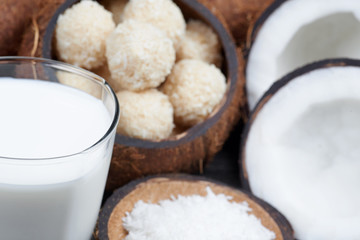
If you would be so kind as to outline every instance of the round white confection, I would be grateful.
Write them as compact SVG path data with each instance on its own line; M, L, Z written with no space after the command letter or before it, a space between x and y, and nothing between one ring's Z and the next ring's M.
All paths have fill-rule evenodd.
M139 21L150 23L157 27L165 32L168 37L174 42L175 48L177 48L178 43L185 33L186 23L180 9L173 1L169 0L130 0L124 10L123 20L132 19Z
M195 60L185 59L175 64L175 65L171 73L162 87L162 91L169 96L169 98L174 108L175 122L181 125L189 127L201 122L209 116L222 99L226 90L226 81L224 76L220 70L214 66L199 60Z
M105 63L105 47L106 39L110 33L114 30L115 25L112 19L112 14L108 11L104 9L101 5L94 1L83 0L65 11L62 15L59 16L57 23L55 37L56 35L56 48L59 59L71 64L89 69L101 66Z
M185 36L183 37L177 50L177 61L184 59L196 59L204 61L208 63L214 64L220 68L222 60L221 51L221 45L217 35L215 33L210 27L200 21L194 20L190 20L187 25Z
M114 81L118 81L119 85L124 89L136 91L157 87L162 83L170 72L175 60L175 50L171 41L162 31L148 23L140 22L132 20L128 20L118 25L113 33L107 38L106 55L111 75Z
M155 89L152 89L140 92L121 91L116 94L118 98L121 110L120 111L120 117L119 124L117 128L117 132L124 135L136 138L151 140L160 140L169 137L174 127L173 118L173 108L166 95Z

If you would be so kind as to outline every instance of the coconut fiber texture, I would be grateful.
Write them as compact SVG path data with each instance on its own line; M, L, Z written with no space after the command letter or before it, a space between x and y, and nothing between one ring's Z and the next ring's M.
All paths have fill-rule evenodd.
M251 30L257 19L261 14L274 0L199 0L200 2L209 7L213 7L217 9L224 17L238 46L244 47L248 34Z
M35 12L36 8L32 7L39 1L27 0L1 0L0 7L0 56L12 55L16 55L17 49L21 41L21 37L23 32L30 21L32 17Z
M41 57L42 41L45 30L51 18L60 5L66 1L64 0L22 0L22 2L28 1L32 3L32 7L26 9L35 9L32 15L25 25L25 29L23 33L19 48L18 49L17 55L22 56L28 56ZM16 2L21 0L6 0L4 1ZM17 16L21 15L18 10Z

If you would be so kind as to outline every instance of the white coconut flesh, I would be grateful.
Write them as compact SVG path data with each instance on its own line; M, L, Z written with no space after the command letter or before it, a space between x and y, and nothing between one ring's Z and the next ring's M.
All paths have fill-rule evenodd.
M296 238L301 240L360 239L360 76L360 67L352 67L334 67L316 70L300 76L292 80L276 92L258 113L250 128L245 145L245 164L248 175L250 187L253 193L271 204L287 217L294 229Z
M360 58L360 7L359 0L291 0L283 3L268 17L260 29L250 50L246 72L246 84L249 108L253 109L260 98L269 87L278 79L297 68L311 62L327 58L345 57Z

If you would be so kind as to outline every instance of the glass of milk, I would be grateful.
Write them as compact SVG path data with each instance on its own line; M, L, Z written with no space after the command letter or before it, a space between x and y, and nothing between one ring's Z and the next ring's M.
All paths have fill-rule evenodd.
M44 59L9 57L1 57L0 62L0 239L9 240L89 240L94 229L102 199L114 142L116 128L119 117L119 106L114 92L104 80L98 76L82 69L58 62Z

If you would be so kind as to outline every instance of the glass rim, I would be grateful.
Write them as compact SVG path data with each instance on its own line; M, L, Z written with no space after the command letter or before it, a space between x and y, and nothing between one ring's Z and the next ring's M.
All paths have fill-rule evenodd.
M10 61L6 64L13 64L16 62L23 62L40 64L42 63L51 64L45 67L51 68L51 67L60 69L61 70L71 72L75 74L81 75L89 79L87 80L93 79L99 82L104 90L108 91L112 97L114 102L115 108L114 114L112 117L111 115L112 121L108 129L100 139L96 142L90 146L80 151L71 154L59 156L51 157L30 158L26 158L6 157L0 155L0 159L7 160L15 160L22 161L20 160L33 161L58 160L82 154L99 145L106 140L115 129L118 122L120 113L119 104L116 95L114 91L105 79L99 76L92 72L76 66L67 63L45 58L34 57L18 56L0 56L0 65L5 64L4 61Z

